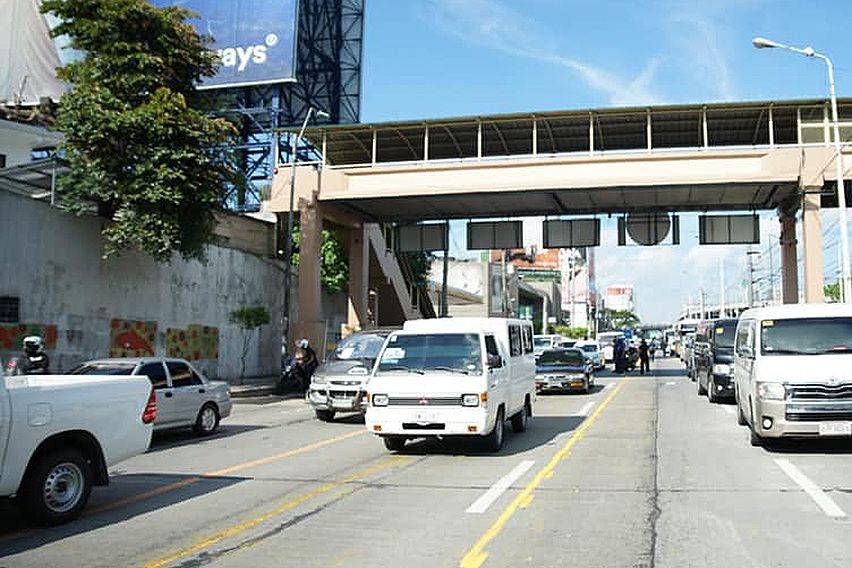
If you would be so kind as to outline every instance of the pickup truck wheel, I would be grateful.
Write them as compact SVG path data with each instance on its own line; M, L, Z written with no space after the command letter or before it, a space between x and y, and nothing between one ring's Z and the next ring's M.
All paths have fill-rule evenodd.
M525 401L523 408L511 418L512 430L517 433L523 432L527 429L528 423L528 418L530 414L530 408L529 401Z
M220 417L217 408L212 403L206 403L200 410L195 424L193 429L198 436L207 436L212 434L219 428Z
M494 453L499 452L503 445L504 431L504 423L505 421L503 408L500 408L497 414L494 427L490 433L484 437L483 441L485 450Z
M79 516L88 501L92 486L92 475L91 468L85 456L76 448L67 448L50 452L39 457L32 466L22 485L20 500L25 515L34 523L44 526L53 526L65 523Z
M394 452L399 452L403 450L406 442L406 438L401 436L385 436L383 440L387 450Z
M318 419L324 422L332 422L334 419L335 411L331 410L315 409L315 414Z

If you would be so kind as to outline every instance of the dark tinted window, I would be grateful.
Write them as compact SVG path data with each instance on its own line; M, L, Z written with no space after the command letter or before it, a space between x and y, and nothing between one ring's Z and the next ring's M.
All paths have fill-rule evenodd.
M499 356L500 354L496 341L494 336L488 334L485 338L485 343L486 351L488 355L494 355Z
M510 354L512 357L516 356L521 355L522 351L521 336L521 331L519 326L515 325L509 325L510 349Z
M155 389L162 389L167 387L167 379L165 369L162 363L158 362L154 363L149 363L142 366L139 370L137 374L147 376Z
M523 328L524 334L524 353L528 354L533 352L533 330L531 326L526 326Z
M852 318L803 318L799 319L767 320L761 321L761 349L763 355L783 354L852 353Z
M190 386L197 383L197 377L195 377L186 363L178 362L167 362L167 366L172 379L172 387L179 387Z
M716 325L713 331L714 343L716 347L727 348L731 348L734 346L734 342L736 330L736 322L724 322Z
M538 361L538 365L579 365L585 363L585 357L581 351L577 349L568 349L564 350L552 350L543 352Z
M123 364L115 363L84 363L71 370L68 374L77 375L131 375L136 365L132 363Z

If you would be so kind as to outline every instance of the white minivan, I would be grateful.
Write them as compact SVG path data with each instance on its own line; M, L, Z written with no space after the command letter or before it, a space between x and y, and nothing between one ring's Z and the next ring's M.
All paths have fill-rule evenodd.
M734 371L738 418L739 424L750 426L752 445L761 445L766 438L796 437L852 437L852 306L845 304L794 304L746 310L740 317L736 331Z
M368 381L369 405L366 411L366 428L381 437L389 451L400 451L408 439L425 437L468 436L480 437L489 451L497 451L502 447L504 422L510 419L515 432L523 432L531 415L535 391L534 383L533 328L528 320L497 318L444 318L407 321L401 331L393 332L388 338Z

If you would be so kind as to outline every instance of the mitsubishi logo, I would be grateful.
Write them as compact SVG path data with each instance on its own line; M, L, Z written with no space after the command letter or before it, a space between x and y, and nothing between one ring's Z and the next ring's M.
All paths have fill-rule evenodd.
M827 382L828 386L834 387L839 385L840 383L840 379L836 378L829 378Z
M428 399L426 397L422 397L419 401L418 404L421 405L428 405L429 403Z

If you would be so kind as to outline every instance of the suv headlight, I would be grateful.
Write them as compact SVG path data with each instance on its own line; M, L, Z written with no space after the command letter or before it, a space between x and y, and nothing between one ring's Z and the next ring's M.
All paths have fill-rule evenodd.
M315 375L312 378L311 382L316 385L323 385L327 383L327 378L323 376Z
M378 407L383 407L388 405L389 400L388 395L382 394L374 394L372 397L372 405Z
M731 374L731 366L728 364L721 363L723 364L714 364L712 370L713 374L718 375L727 375Z
M464 394L462 397L462 405L468 407L474 407L479 406L480 395L476 394Z
M760 399L765 400L784 400L786 397L786 389L783 384L775 382L759 382L757 385L757 394Z

